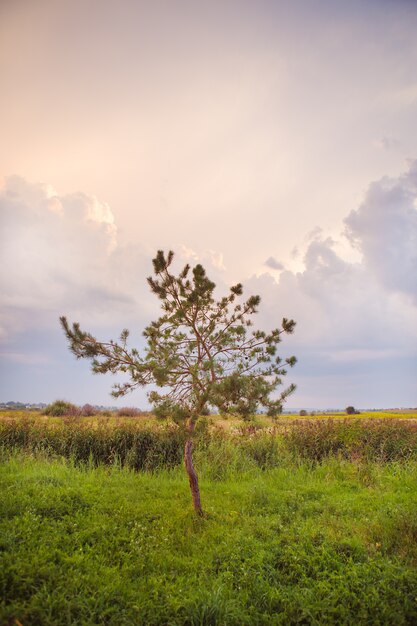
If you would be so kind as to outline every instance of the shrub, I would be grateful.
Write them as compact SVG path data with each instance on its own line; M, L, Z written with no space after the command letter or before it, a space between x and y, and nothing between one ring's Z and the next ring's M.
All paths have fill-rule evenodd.
M123 407L119 409L118 408L117 415L119 417L136 417L144 414L143 413L142 411L134 407Z
M67 402L63 400L57 400L47 406L43 411L44 415L53 416L75 416L80 414L80 409L75 405L71 403Z
M90 417L98 414L99 412L95 407L88 403L84 405L83 406L80 411L81 415L85 417Z

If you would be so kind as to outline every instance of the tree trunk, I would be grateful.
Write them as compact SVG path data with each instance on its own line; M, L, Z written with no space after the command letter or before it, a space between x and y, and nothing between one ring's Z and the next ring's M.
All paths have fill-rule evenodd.
M203 515L203 512L201 504L200 492L198 482L198 477L193 464L192 453L193 443L191 437L185 441L184 456L184 460L186 471L188 475L189 481L193 502L195 512L199 515ZM194 424L192 420L189 420L187 424L187 429L191 436L194 429Z

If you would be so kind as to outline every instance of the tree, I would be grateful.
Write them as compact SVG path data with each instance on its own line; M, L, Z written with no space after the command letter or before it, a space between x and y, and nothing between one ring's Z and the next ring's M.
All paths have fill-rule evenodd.
M354 407L352 406L347 406L345 410L348 415L351 415L356 413L356 411Z
M129 375L127 383L114 385L112 396L119 397L141 386L153 385L154 389L147 394L157 416L171 418L185 426L187 433L184 452L184 459L196 512L202 515L202 509L197 475L192 460L192 436L198 416L213 406L223 413L236 413L246 417L263 407L272 417L281 412L283 403L289 394L296 389L292 384L277 397L271 399L271 395L282 383L282 378L286 373L286 366L292 367L297 360L293 356L284 361L275 354L283 333L292 333L296 322L284 318L280 327L268 333L260 330L248 331L252 324L250 317L256 313L260 300L260 296L251 296L245 301L237 302L244 292L240 283L230 288L229 294L216 301L214 297L215 284L209 280L202 265L198 264L191 270L188 263L176 277L171 271L174 255L171 250L166 256L163 251L158 251L153 261L154 276L147 279L151 289L161 301L162 315L145 329L146 347L142 356L136 348L127 348L128 330L123 330L119 341L100 342L89 333L82 331L78 322L70 325L64 316L60 320L72 351L77 357L90 359L93 373L123 372Z

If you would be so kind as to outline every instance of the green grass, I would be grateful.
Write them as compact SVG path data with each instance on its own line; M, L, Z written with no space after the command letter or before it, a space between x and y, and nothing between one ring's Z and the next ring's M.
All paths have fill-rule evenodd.
M211 456L204 466L203 451L198 456L205 519L193 516L188 485L182 468L140 473L114 467L76 466L69 461L44 459L18 453L4 455L1 470L0 580L2 599L0 623L13 623L16 618L24 625L200 625L291 624L331 625L400 625L417 624L417 463L356 463L331 458L318 463L284 460L281 466L264 471L253 465L216 475L216 459Z

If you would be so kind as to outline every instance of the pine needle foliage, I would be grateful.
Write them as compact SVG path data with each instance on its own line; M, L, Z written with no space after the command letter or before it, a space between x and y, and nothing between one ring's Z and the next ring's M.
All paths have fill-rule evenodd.
M147 394L156 414L162 417L171 416L177 421L186 418L193 421L210 406L224 413L234 413L246 417L261 409L272 415L280 414L285 399L296 389L292 383L277 396L270 397L280 387L288 368L296 363L295 356L282 360L276 353L283 334L291 334L295 326L295 321L284 318L280 327L268 332L252 329L252 317L258 310L261 298L255 294L243 300L243 289L240 283L231 287L229 293L217 301L214 297L215 285L207 276L201 263L192 268L187 264L177 276L171 270L174 254L171 250L166 255L161 249L153 260L154 275L147 279L151 290L161 301L162 315L144 330L146 346L142 356L136 348L129 349L127 345L129 330L123 330L119 341L101 342L89 333L81 330L79 323L69 324L64 316L60 320L72 351L76 357L90 359L93 373L122 372L129 375L129 381L114 386L112 395L116 398L144 385L152 385L154 389Z

